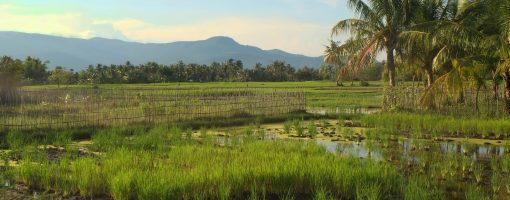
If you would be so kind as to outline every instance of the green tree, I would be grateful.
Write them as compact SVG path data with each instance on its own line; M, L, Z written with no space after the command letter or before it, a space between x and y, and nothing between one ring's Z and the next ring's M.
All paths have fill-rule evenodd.
M71 79L73 76L73 72L70 71L60 66L57 66L51 73L48 79L51 83L57 84L60 89L60 87L61 84L66 84L70 83Z
M23 63L24 73L24 79L33 84L41 84L47 81L48 74L47 69L47 64L49 63L48 61L44 62L37 58L31 57L30 56L25 59Z
M336 80L337 86L342 86L342 79L341 81L342 76L344 76L347 71L345 69L347 68L342 68L343 64L344 65L343 61L343 57L340 48L336 42L334 41L330 41L330 45L326 46L326 50L324 52L324 62L328 64L330 64L336 67L339 73L338 72ZM332 72L332 70L327 68L322 68L322 66L321 65L322 72L328 73Z
M441 50L446 50L442 48L448 47L446 40L450 40L451 35L441 35L436 32L437 28L443 26L448 27L448 25L456 25L454 21L457 16L458 5L456 1L421 0L420 0L418 5L417 14L414 20L414 25L408 30L404 31L400 34L398 44L403 48L403 59L407 65L415 66L423 71L427 79L427 86L430 87L434 82L434 73L433 68L434 60ZM456 26L460 28L464 26Z
M15 102L17 96L16 93L16 89L19 83L23 76L23 69L21 60L10 58L12 57L4 56L0 60L0 103L11 103Z
M489 65L484 58L483 32L487 24L484 20L489 20L487 13L492 12L487 8L489 1L450 1L446 4L442 6L434 7L439 10L446 9L450 11L445 11L449 17L440 18L417 25L423 32L415 32L408 35L411 39L408 41L426 41L416 45L415 49L421 49L421 54L432 57L432 69L438 72L442 72L439 78L431 85L427 89L421 98L421 102L424 106L428 106L432 105L436 95L446 95L456 99L458 103L464 103L464 89L466 86L473 85L479 90L484 86L484 80L487 74Z
M488 12L494 17L488 19L492 22L496 23L494 35L489 36L493 42L489 43L493 48L489 48L489 52L493 52L498 58L497 68L495 74L502 76L504 80L505 84L505 109L507 113L510 113L510 1L504 0L493 0L493 4L490 5L488 10L492 10L492 12Z
M395 50L397 50L397 40L400 33L408 28L414 19L415 9L417 9L417 0L372 0L367 3L362 0L347 0L348 4L355 12L359 17L357 18L341 20L332 28L332 36L338 35L344 32L349 32L351 38L339 47L339 51L343 54L353 54L347 66L351 68L358 68L364 66L367 61L374 58L378 53L385 50L387 58L386 66L389 77L390 86L396 86L395 69Z

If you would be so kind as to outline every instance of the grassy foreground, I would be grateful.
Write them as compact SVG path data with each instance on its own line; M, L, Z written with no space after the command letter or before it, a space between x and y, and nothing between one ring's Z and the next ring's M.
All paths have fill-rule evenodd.
M63 135L53 137L52 141L46 140L45 143L58 144L55 148L31 142L16 133L10 133L9 142L13 154L22 157L18 166L10 166L5 162L2 172L2 181L24 185L32 190L40 192L48 198L77 196L86 197L106 197L116 199L347 199L400 199L418 192L422 194L432 194L427 187L406 184L409 180L401 177L397 169L388 163L343 156L326 151L324 147L313 142L281 141L258 140L259 136L248 133L241 136L222 138L208 136L203 130L199 134L172 128L159 127L150 130L114 129L98 132L92 139L93 144L86 146L86 150L70 143L69 136Z

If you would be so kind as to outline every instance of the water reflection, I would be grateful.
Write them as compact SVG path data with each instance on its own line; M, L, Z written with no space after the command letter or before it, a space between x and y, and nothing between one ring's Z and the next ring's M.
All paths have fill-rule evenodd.
M379 108L350 108L340 107L336 107L330 108L332 107L310 107L312 108L307 108L307 112L309 113L322 115L331 114L372 114L381 111L381 109Z
M383 145L377 142L372 142L369 146L367 142L355 143L336 142L321 140L317 139L317 143L324 145L329 152L337 152L343 155L374 159L375 160L383 160L386 153L395 154L399 154L405 157L415 157L416 154L425 153L435 155L436 153L443 154L452 154L465 155L469 156L473 159L484 158L495 156L503 156L506 150L504 146L484 145L466 144L450 142L440 142L416 141L411 139L401 140L391 143L389 148L383 148Z

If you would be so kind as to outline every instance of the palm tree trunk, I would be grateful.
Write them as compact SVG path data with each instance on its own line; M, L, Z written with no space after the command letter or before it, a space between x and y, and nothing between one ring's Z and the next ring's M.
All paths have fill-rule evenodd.
M427 87L433 86L431 85L434 83L434 79L433 74L432 65L427 64L425 67L426 74L427 78Z
M394 52L394 48L392 47L387 47L387 67L389 78L390 85L391 87L395 87L396 85L396 78L395 67Z
M496 72L494 69L492 72L492 80L493 86L492 84L493 94L493 100L497 101L498 99L498 84Z
M475 110L478 114L479 110L479 94L481 87L480 85L478 86L477 87L475 99Z
M493 94L494 92L493 96L493 100L497 100L498 98L498 86L495 81L494 83L493 81Z
M505 75L505 112L510 114L510 72L506 72Z

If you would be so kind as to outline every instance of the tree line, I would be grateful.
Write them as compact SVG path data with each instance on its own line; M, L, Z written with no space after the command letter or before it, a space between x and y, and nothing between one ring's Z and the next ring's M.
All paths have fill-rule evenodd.
M405 73L422 78L427 81L427 88L421 99L424 105L435 96L442 95L448 95L462 104L464 88L474 86L478 90L492 85L496 99L498 87L505 86L506 111L510 114L510 0L504 0L357 0L347 0L348 4L358 16L354 18L341 20L332 29L332 36L345 35L349 39L341 42L332 41L325 50L325 61L341 68L338 79L344 74L353 73L372 61L379 53L384 52L386 56L385 70L391 87L396 86L399 73ZM342 62L342 58L347 58L347 62Z
M214 82L218 81L227 82L245 82L249 81L264 82L302 81L319 80L333 80L338 69L331 65L324 64L318 69L307 67L297 69L282 61L276 61L266 66L257 63L253 68L244 68L242 61L238 60L230 59L224 62L214 62L209 65L196 64L179 62L174 64L167 65L150 62L138 65L134 65L129 62L118 65L90 65L85 69L78 71L59 66L55 67L52 71L48 69L49 62L45 62L33 57L28 57L24 60L17 59L7 56L0 57L0 73L10 78L23 85L56 84L60 85L65 84L130 84L153 83L182 82ZM375 66L366 70L351 79L356 80L378 80L380 72L381 66Z

